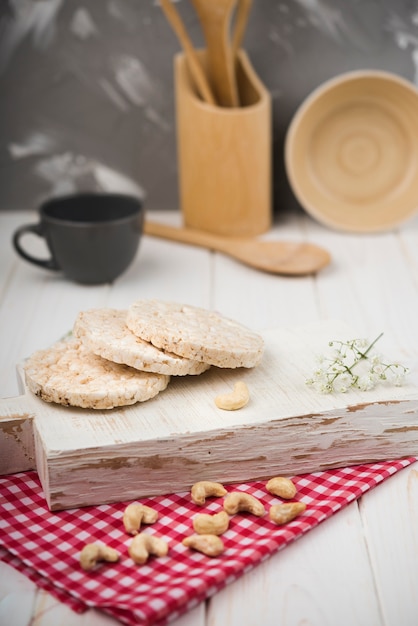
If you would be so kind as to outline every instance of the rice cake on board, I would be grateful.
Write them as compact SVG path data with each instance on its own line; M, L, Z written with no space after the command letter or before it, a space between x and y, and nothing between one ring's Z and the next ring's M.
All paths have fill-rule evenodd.
M95 354L114 362L127 365L139 370L167 375L198 375L210 368L208 363L191 360L160 349L133 334L126 325L126 319L127 311L108 308L81 311L76 318L73 329L73 334L82 341L85 346Z
M138 300L129 307L126 320L127 325L133 333L161 349L168 350L184 357L211 364L221 368L254 367L258 365L262 358L264 346L262 337L236 321L225 317L217 312L185 304L155 300Z
M25 363L25 381L30 391L46 402L52 402L62 405L98 410L103 409L107 410L149 400L165 389L171 378L166 375L141 371L102 358L89 351L77 338L71 336L43 350L39 350L29 357Z

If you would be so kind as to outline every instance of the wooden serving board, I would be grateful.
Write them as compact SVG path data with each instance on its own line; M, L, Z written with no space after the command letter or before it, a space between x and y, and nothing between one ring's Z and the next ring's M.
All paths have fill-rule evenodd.
M21 397L0 400L0 473L5 474L34 469L38 472L50 510L54 510L98 504L188 490L197 480L214 480L226 483L262 479L277 475L292 475L359 463L418 455L418 386L409 383L401 387L379 386L373 391L326 395L315 392L304 383L315 367L315 356L326 351L330 339L351 339L356 336L342 323L327 322L301 328L272 330L263 333L266 345L262 363L255 369L226 370L212 368L200 376L173 377L167 389L152 400L119 410L97 411L70 408L44 402L25 389ZM214 405L215 395L229 391L237 380L245 380L252 398L247 406L237 411L222 411Z

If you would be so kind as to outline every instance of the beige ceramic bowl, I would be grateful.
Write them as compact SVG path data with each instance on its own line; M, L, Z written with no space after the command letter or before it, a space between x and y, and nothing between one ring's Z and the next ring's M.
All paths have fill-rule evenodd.
M418 90L406 80L389 73L376 71L358 71L341 75L327 82L314 91L297 110L288 130L285 143L285 162L288 178L295 195L304 209L320 222L340 230L356 232L370 232L390 229L418 212Z

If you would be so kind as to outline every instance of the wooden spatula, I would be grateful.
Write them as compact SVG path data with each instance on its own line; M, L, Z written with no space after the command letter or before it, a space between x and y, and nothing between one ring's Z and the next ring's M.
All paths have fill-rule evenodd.
M201 98L209 104L214 105L216 104L212 90L202 67L197 56L195 49L182 20L180 15L175 7L170 0L160 0L160 3L167 19L172 27L180 42L185 53L189 69L196 87Z
M330 254L322 248L314 244L303 242L270 241L253 238L241 238L225 237L186 228L178 228L147 220L144 224L144 234L219 251L245 264L260 270L271 273L294 276L310 275L315 273L329 264L331 259Z
M199 18L205 38L207 50L209 79L217 101L219 105L227 107L235 107L239 105L238 92L234 68L234 62L230 38L230 28L232 15L237 0L191 0Z
M252 0L238 0L233 36L232 41L232 50L233 58L235 58L241 46L247 26L249 15L251 11L252 4Z

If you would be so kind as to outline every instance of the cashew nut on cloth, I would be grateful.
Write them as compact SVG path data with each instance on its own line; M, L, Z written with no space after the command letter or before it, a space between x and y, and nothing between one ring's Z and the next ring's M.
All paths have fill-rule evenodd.
M224 496L227 492L227 491L221 483L209 481L199 481L192 486L191 491L191 498L194 503L202 506L206 503L206 498L215 496L218 497Z
M301 502L293 502L289 503L283 503L275 505L272 505L269 511L269 519L273 522L278 525L282 525L287 523L293 520L299 515L304 512L306 508L306 504Z
M275 495L284 499L292 499L296 495L297 491L296 487L293 482L289 479L284 477L274 477L269 480L266 485L266 489L273 495Z
M184 538L182 542L184 546L185 546L200 552L208 556L215 557L223 553L224 549L224 545L222 540L219 536L211 534L196 534Z
M224 511L212 515L210 514L198 514L193 520L193 527L196 533L201 534L205 534L222 535L228 529L230 520L229 515Z
M169 547L166 541L158 537L144 533L140 533L134 537L128 549L129 555L136 564L142 564L146 563L150 555L153 555L157 557L162 557L168 554Z
M123 522L125 530L128 534L134 535L138 534L142 523L147 524L152 524L156 522L158 518L158 512L150 507L139 503L132 503L127 506L124 512L123 518Z
M240 492L232 492L227 495L224 500L224 509L228 515L233 515L239 512L248 512L260 517L261 517L266 513L264 505L255 497L250 494L244 492Z
M115 550L105 545L97 543L91 543L84 546L80 554L80 565L85 571L89 571L93 569L99 561L116 562L119 560L119 553Z

